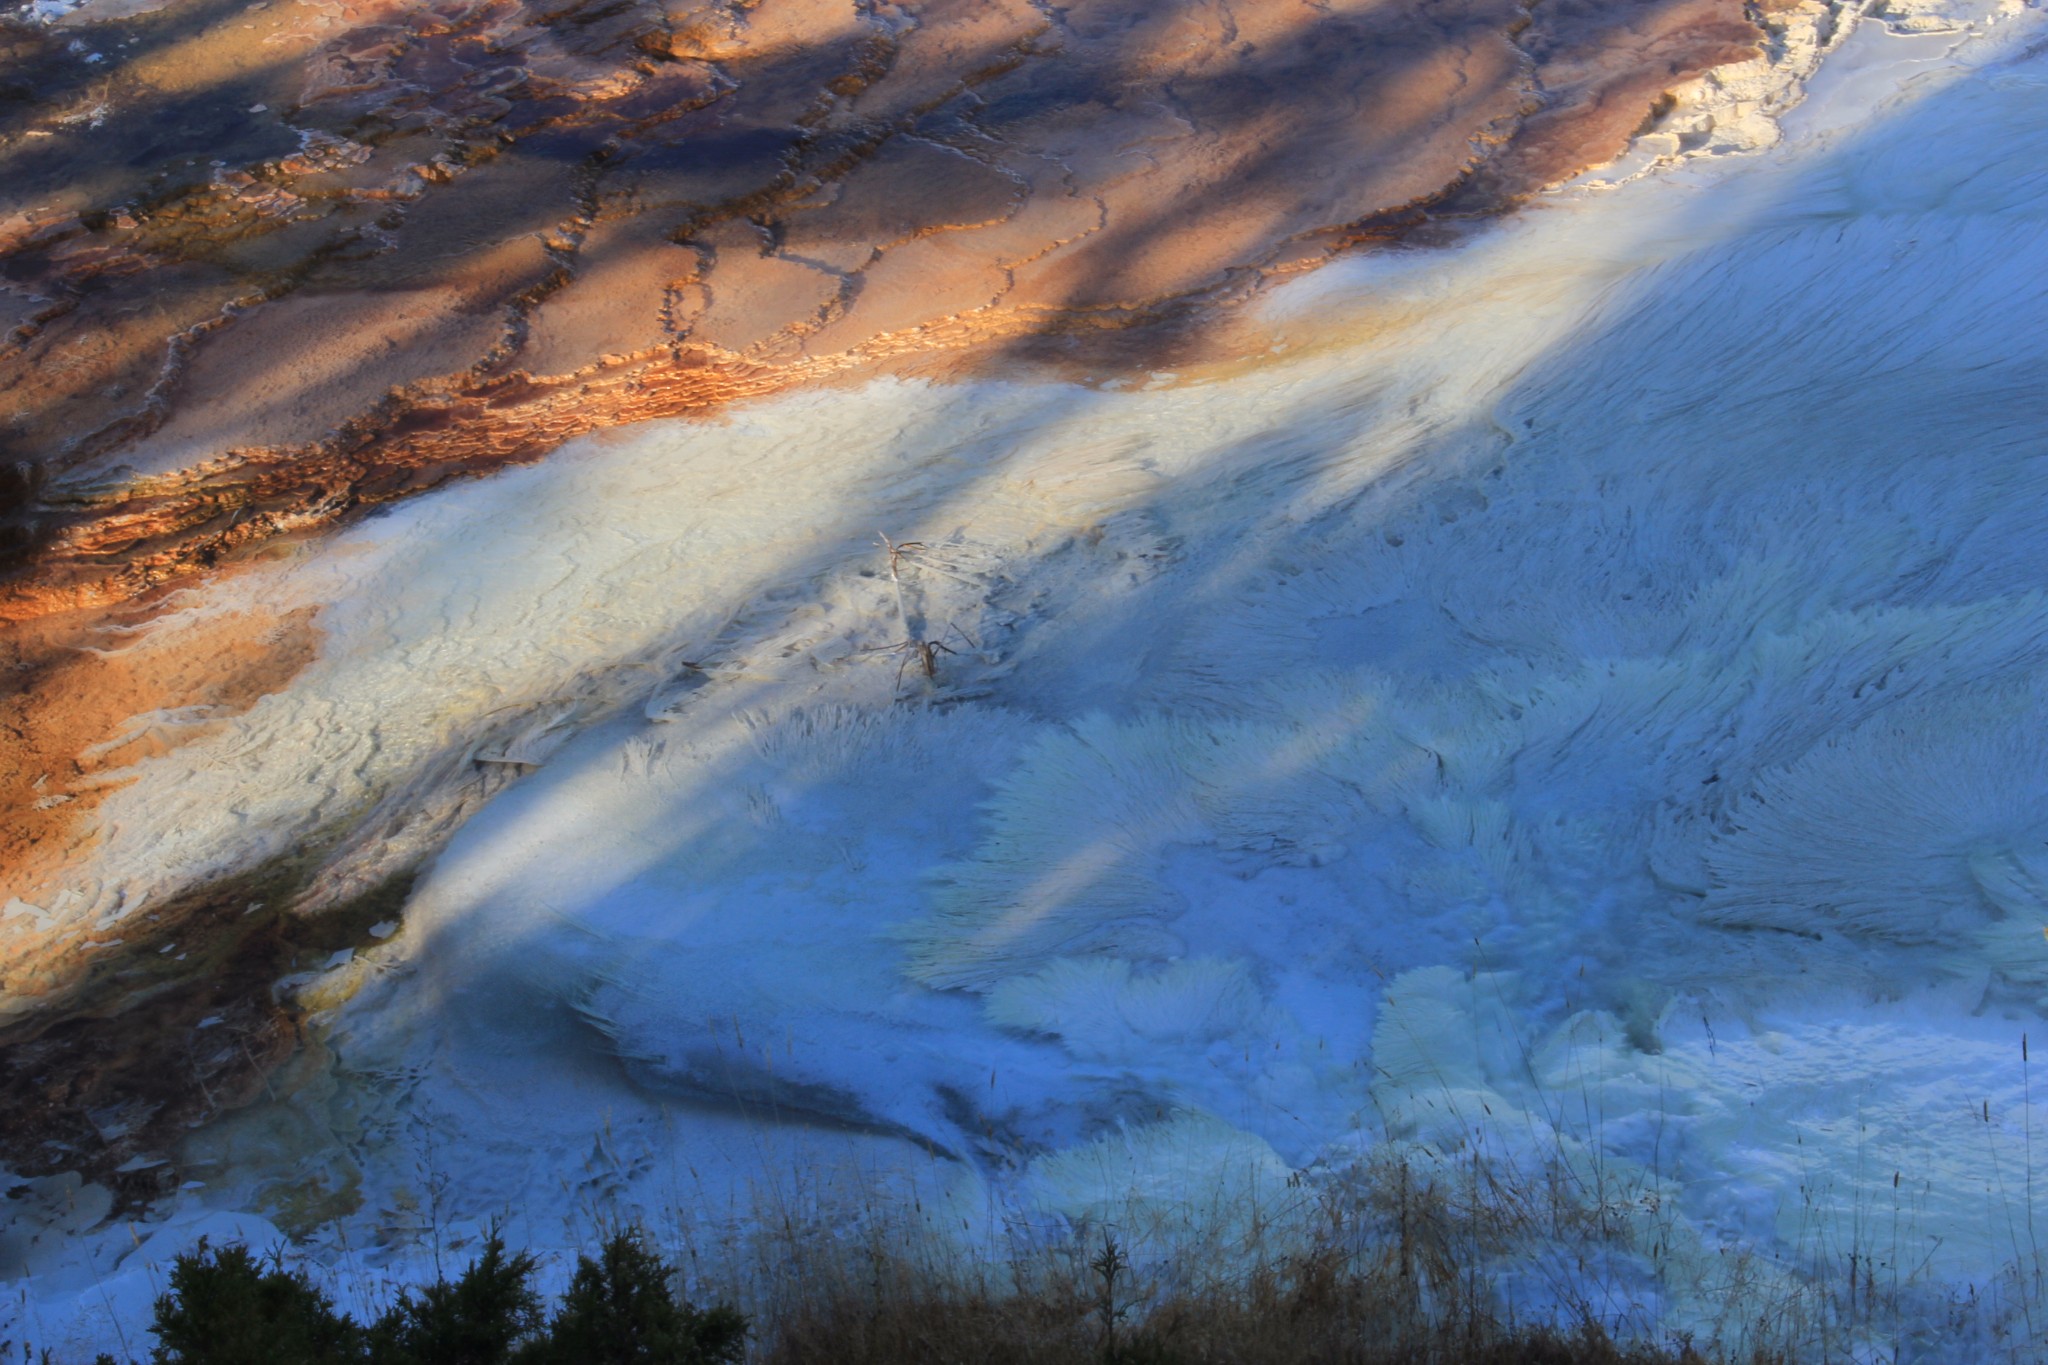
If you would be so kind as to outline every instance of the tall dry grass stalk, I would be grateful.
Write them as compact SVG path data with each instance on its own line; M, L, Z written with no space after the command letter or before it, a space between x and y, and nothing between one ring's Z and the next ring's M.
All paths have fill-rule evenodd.
M1770 1365L1792 1359L1745 1325L1717 1341L1655 1340L1643 1317L1618 1301L1605 1266L1634 1233L1613 1210L1579 1199L1576 1183L1553 1172L1534 1182L1480 1160L1444 1165L1385 1156L1324 1180L1295 1182L1262 1216L1219 1229L1192 1218L1181 1236L1156 1224L1128 1244L1114 1226L1017 1227L1002 1256L962 1256L955 1245L887 1216L829 1224L790 1219L754 1247L752 1298L760 1357L774 1365L988 1362L992 1365L1662 1365Z

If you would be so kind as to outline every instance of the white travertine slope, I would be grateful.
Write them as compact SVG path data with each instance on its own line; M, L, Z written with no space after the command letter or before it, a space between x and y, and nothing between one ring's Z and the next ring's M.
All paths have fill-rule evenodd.
M402 813L452 760L531 770L468 821L414 893L399 936L316 982L331 1076L194 1140L218 1164L175 1219L279 1210L315 1191L359 1187L359 1210L312 1234L319 1255L376 1245L405 1274L423 1206L456 1229L517 1207L514 1235L552 1247L599 1207L746 1207L764 1181L803 1166L921 1182L950 1213L1172 1219L1235 1206L1295 1171L1334 1172L1381 1142L1595 1164L1655 1193L1671 1251L1650 1296L1666 1327L1709 1320L1713 1260L1728 1246L1810 1262L1877 1208L1925 1287L1985 1278L2016 1254L2011 1197L2032 1156L2019 1041L2048 1004L2048 384L2048 65L2032 13L1937 40L1858 29L1768 150L1559 196L1454 252L1377 255L1295 285L1268 308L1273 356L1145 387L876 385L771 401L719 422L633 428L384 515L251 589L324 606L325 654L293 686L107 799L109 886L148 856L190 870L231 837L283 847L350 802L394 801L397 846L431 834ZM90 1323L93 1284L143 1284L143 1252L95 1268L80 1247L27 1283L50 1321Z

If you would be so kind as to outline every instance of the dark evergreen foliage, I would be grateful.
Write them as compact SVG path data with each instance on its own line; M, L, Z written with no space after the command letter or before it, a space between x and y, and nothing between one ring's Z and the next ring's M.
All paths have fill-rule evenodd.
M625 1231L607 1241L597 1260L580 1256L577 1271L545 1338L520 1355L520 1365L723 1365L741 1359L747 1320L735 1310L722 1305L700 1311L681 1301L668 1288L673 1269L647 1248L638 1231Z
M232 1246L211 1252L203 1241L195 1251L177 1257L170 1278L170 1290L156 1300L154 1328L158 1343L151 1354L154 1365L349 1365L362 1359L362 1333L355 1323L335 1311L330 1300L300 1271L286 1271L279 1262L264 1268L244 1246Z
M538 1261L529 1252L507 1255L500 1233L492 1229L479 1256L454 1284L441 1280L416 1292L408 1291L368 1329L368 1358L375 1365L505 1365L515 1348L535 1336L543 1321L541 1302L529 1283Z
M463 1275L408 1292L366 1329L339 1312L303 1272L263 1265L241 1245L212 1250L205 1245L176 1259L169 1290L155 1302L153 1365L731 1365L741 1359L748 1320L728 1305L701 1310L677 1298L669 1286L674 1271L632 1230L607 1240L596 1259L584 1255L557 1313L548 1321L530 1282L538 1260L528 1253L509 1254L495 1228ZM116 1365L104 1354L95 1365Z

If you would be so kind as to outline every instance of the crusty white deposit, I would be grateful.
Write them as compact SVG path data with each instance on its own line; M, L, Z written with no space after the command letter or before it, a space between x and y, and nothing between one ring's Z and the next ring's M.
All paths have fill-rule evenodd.
M286 845L350 803L391 802L388 850L364 852L363 875L433 843L434 788L451 762L523 771L435 859L390 940L310 984L332 1069L298 1094L194 1135L194 1181L155 1238L43 1236L0 1314L50 1342L135 1324L168 1251L203 1232L257 1234L312 1195L360 1182L356 1212L302 1231L341 1285L420 1271L428 1213L451 1236L510 1209L515 1241L567 1247L606 1209L741 1215L767 1192L913 1181L978 1238L996 1209L1164 1226L1392 1143L1597 1167L1659 1210L1666 1251L1632 1281L1663 1327L1709 1319L1714 1258L1747 1247L1793 1273L1877 1238L1908 1284L1946 1293L2031 1253L2023 1195L2034 1153L2020 1052L2048 990L2048 66L2031 12L1981 30L1899 36L1867 25L1828 61L1776 147L1558 196L1461 249L1383 253L1302 281L1267 309L1272 352L1256 362L1128 386L874 384L587 439L553 460L411 502L243 585L276 608L322 604L320 660L214 737L156 759L102 805L106 884L198 866L231 841Z

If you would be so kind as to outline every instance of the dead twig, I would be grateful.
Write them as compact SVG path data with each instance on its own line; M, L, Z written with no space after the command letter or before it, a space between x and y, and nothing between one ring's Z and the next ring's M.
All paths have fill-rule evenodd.
M907 631L916 632L906 605L899 571L903 558L923 550L925 544L916 541L894 542L884 533L878 531L879 542L887 552L889 570L900 618L904 623Z
M895 686L900 693L903 675L913 658L917 661L926 680L934 685L938 682L937 658L940 653L952 655L956 652L939 640L907 640L892 648L903 653L904 657L898 671Z

